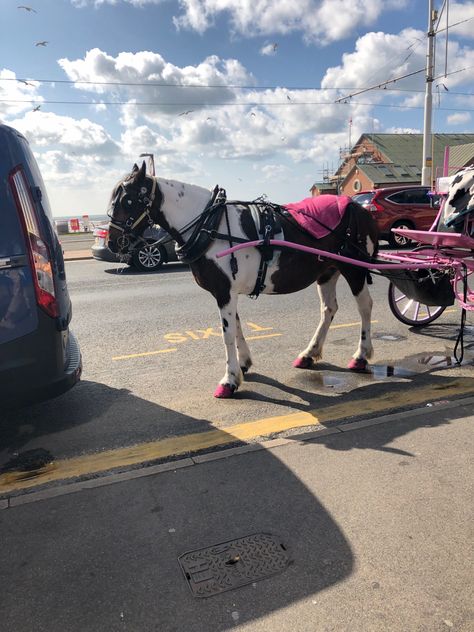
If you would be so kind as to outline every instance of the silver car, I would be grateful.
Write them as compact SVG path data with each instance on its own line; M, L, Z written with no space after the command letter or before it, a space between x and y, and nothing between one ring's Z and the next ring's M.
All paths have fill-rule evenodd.
M158 270L164 263L172 261L177 261L175 250L175 242L164 229L158 226L153 226L146 229L142 236L148 243L141 243L127 255L124 261L129 265L134 267L141 271L149 272ZM95 241L92 247L92 254L95 259L113 262L120 262L123 260L119 255L114 253L107 247L108 239L108 223L95 228L93 234L95 237ZM163 244L154 244L158 240L163 240Z

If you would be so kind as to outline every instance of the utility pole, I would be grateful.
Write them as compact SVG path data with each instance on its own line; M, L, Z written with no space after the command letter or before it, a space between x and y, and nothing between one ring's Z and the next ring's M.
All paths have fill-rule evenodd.
M424 114L423 145L422 172L422 177L421 184L427 186L432 186L432 163L433 159L432 154L432 86L434 78L434 55L435 33L434 27L438 12L433 9L433 0L428 0L428 22L426 66L426 86L425 91Z

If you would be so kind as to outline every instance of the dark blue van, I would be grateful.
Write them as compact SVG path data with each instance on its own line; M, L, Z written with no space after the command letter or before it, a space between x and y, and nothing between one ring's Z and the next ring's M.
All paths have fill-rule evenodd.
M44 184L38 166L27 141L19 132L8 126L0 124L0 415L3 408L27 404L58 395L73 386L80 378L82 367L80 350L76 339L69 328L72 312L66 281L65 267L62 250L54 225Z

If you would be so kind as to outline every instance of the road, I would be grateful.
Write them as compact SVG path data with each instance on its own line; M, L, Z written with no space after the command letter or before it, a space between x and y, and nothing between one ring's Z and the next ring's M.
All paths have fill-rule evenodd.
M60 235L59 239L64 251L68 252L75 251L81 251L90 249L93 244L94 240L92 233L78 233L76 234Z
M291 362L313 333L319 310L312 287L294 296L241 298L241 318L254 355L255 367L234 400L215 400L211 393L223 373L224 355L214 300L195 285L187 268L175 263L150 276L92 260L67 262L68 282L74 306L73 325L84 353L84 381L60 398L2 417L0 449L1 584L0 617L7 631L149 632L223 632L239 626L244 631L327 632L472 631L472 552L469 548L472 519L472 396L472 323L465 330L466 364L455 369L450 358L460 314L454 308L423 332L409 331L390 314L386 301L387 281L376 278L373 288L375 357L371 374L354 376L344 368L356 344L358 325L353 301L342 283L339 292L340 311L329 334L324 362L314 371L293 370ZM290 565L278 574L203 600L193 598L177 559L186 553L211 546L222 553L221 563L250 574L261 562L260 552L243 555L222 545L251 534L275 534L288 552ZM202 563L191 575L199 585L210 568Z
M0 453L0 465L10 462L19 451L42 450L60 459L175 437L184 437L218 428L225 432L258 421L248 439L337 419L352 418L395 408L411 407L439 396L440 390L454 379L461 380L460 392L471 387L472 355L467 348L465 366L454 369L451 354L460 317L457 308L449 309L436 323L419 332L411 331L392 316L386 300L387 281L375 277L372 293L374 298L373 330L376 355L370 374L353 374L344 369L356 347L359 325L354 302L343 280L339 287L339 311L328 336L323 363L311 371L293 369L292 361L311 338L320 314L314 287L294 295L274 297L262 295L256 302L242 296L239 311L255 364L233 400L215 400L211 394L224 373L224 352L215 300L196 285L188 268L180 264L168 264L156 274L144 274L112 264L92 260L67 262L68 283L73 304L73 327L82 348L84 367L82 382L68 393L55 400L6 415L3 421L4 448ZM468 325L465 336L466 348L474 342L474 329Z

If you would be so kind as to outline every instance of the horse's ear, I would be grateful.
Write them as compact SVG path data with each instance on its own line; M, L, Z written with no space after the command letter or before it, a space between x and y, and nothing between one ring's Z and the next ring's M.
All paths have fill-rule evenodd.
M146 165L145 161L143 161L138 174L137 176L137 180L140 182L144 181L146 176Z
M137 174L135 173L139 171L138 165L135 163L132 169L132 174Z

